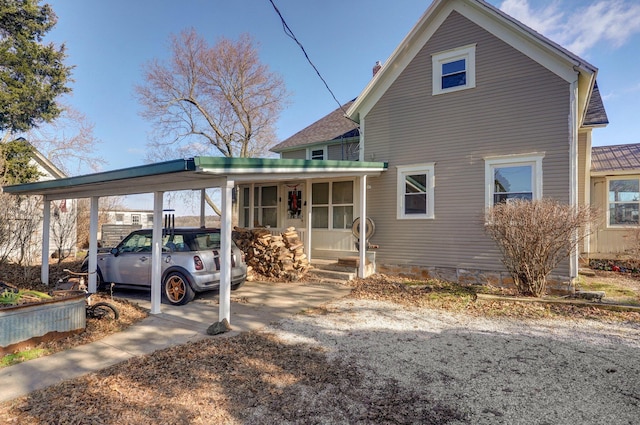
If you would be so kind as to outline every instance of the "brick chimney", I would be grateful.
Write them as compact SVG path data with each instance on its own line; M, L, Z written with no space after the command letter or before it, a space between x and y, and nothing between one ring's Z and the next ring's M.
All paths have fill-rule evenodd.
M376 62L374 66L372 71L373 75L374 77L380 69L381 69L382 65L380 61L376 61Z

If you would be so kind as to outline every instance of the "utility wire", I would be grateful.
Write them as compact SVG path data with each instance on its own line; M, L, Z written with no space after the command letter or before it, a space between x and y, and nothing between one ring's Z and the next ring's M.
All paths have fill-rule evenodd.
M357 124L359 124L354 120L347 116L347 114L342 105L338 100L331 89L326 81L322 76L317 68L311 60L306 51L304 47L301 43L296 37L293 32L290 28L279 10L275 4L273 0L269 0L275 11L278 15L281 21L283 28L285 34L293 40L295 41L302 51L305 57L325 86L343 113L346 118Z

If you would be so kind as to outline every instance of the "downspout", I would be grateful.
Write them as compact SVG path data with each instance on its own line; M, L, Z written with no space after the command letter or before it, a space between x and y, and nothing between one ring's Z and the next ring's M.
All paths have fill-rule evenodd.
M571 207L578 208L578 115L578 74L575 79L570 85L570 103L569 126L569 142L570 170L569 182L570 186L569 191L569 203ZM578 274L579 247L575 246L570 256L570 276L572 284ZM573 233L574 243L577 238L578 228Z

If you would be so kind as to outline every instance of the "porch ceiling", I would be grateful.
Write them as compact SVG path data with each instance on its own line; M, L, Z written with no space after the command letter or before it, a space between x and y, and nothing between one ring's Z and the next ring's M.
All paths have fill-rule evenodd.
M300 160L282 159L201 157L176 160L74 177L8 186L3 187L4 192L19 195L42 195L48 200L124 195L181 190L196 190L222 186L228 179L238 183L244 183L301 179L362 176L360 175L377 176L387 168L387 163L377 162Z

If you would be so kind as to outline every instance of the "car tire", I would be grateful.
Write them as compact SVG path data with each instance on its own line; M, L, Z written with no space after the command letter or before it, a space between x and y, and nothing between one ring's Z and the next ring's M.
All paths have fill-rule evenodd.
M170 303L176 305L183 305L193 300L195 296L195 292L194 292L185 276L179 272L170 272L165 278L163 284L163 291L164 295L169 302Z
M231 290L234 291L240 288L245 282L245 280L241 281L241 282L231 285Z

